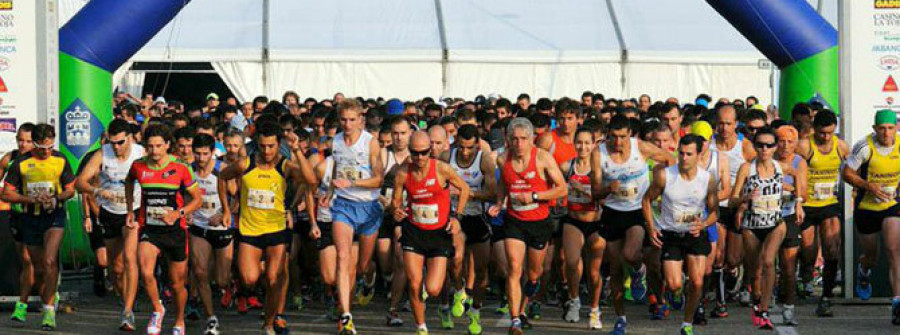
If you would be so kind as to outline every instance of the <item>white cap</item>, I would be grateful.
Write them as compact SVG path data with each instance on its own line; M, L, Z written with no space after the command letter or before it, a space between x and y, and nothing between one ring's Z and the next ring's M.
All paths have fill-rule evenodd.
M488 99L492 99L496 100L500 98L500 95L496 93L491 93L490 95L489 93Z
M166 104L166 99L164 97L160 96L155 99L154 103L159 103Z

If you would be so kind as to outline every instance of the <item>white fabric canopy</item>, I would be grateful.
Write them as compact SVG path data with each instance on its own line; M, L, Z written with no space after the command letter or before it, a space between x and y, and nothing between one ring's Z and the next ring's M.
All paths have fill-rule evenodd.
M246 100L262 93L277 98L286 90L295 90L302 96L329 98L337 91L352 96L416 99L427 96L458 96L470 99L479 94L498 93L508 97L527 92L534 97L579 96L585 89L614 97L629 97L647 93L657 100L672 96L686 101L701 93L734 98L755 95L767 103L774 100L769 70L756 66L764 56L702 0L569 0L551 1L529 0L347 0L325 1L299 0L194 0L131 60L145 62L209 62L239 99ZM60 25L64 24L87 0L60 0ZM837 20L837 0L823 0L822 15L834 25ZM264 22L264 4L268 4L268 31ZM815 7L820 0L807 0Z

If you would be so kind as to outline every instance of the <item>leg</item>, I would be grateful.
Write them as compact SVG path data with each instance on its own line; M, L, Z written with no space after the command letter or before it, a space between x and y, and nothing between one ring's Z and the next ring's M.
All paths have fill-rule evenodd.
M682 270L684 266L684 260L667 260L662 263L662 267L664 274L666 288L670 291L673 292L677 291L681 289L683 284L682 275ZM687 318L689 314L686 310L685 313L685 317Z
M138 288L139 271L138 248L138 227L130 228L126 226L122 228L123 240L122 258L125 270L124 272L125 278L123 287L125 292L123 299L124 311L128 312L132 311Z
M291 235L292 240L291 245L287 259L288 261L289 286L294 297L299 297L301 290L301 273L300 258L299 258L302 247L301 242L302 240L300 235L292 232Z
M363 275L364 281L364 285L368 286L374 284L375 280L375 268L372 259L374 252L377 239L377 230L373 233L366 236L359 236L359 258L357 264L357 273Z
M539 285L541 279L545 273L544 269L545 261L550 257L546 257L552 246L545 246L545 249L537 249L529 247L527 249L527 259L526 285L530 285L534 286ZM522 304L523 311L529 300L535 299L537 292L531 292L525 291L523 295Z
M265 251L266 261L266 283L265 320L265 329L272 329L277 310L281 305L285 297L286 279L284 275L285 263L286 245L281 244L267 247Z
M466 235L460 229L460 233L453 235L454 254L450 268L450 276L452 279L453 288L457 291L463 291L465 282L463 277L466 271L465 270L464 263L466 247ZM429 273L431 269L429 265ZM429 264L431 261L429 258Z
M392 256L391 239L389 238L378 238L376 245L375 254L376 260L381 273L382 277L385 282L389 282L393 274Z
M473 307L480 309L484 300L485 291L489 283L488 272L488 265L490 257L490 245L488 241L472 244L469 248L472 260L474 276L473 285Z
M508 263L507 272L507 296L511 320L519 317L521 310L522 293L521 280L526 249L526 245L523 241L510 238L503 240L506 253L505 255Z
M568 298L571 300L579 297L580 291L579 285L581 280L583 271L582 252L584 244L584 234L575 226L568 224L564 224L563 229L563 251L566 255L566 260L565 269L567 273L567 278L570 280L568 284Z
M44 235L44 251L42 260L44 271L44 281L42 296L42 300L45 305L54 305L55 296L58 288L60 270L58 261L60 244L63 236L64 230L61 228L49 228Z
M802 231L801 235L800 258L801 256L800 265L800 269L801 279L804 283L812 281L812 275L818 253L818 245L816 236L817 226L810 226L807 230Z
M221 289L222 288L226 287L232 278L231 269L233 261L234 250L234 243L230 242L228 245L222 248L215 250L215 279Z
M355 268L355 264L351 264L351 258L353 243L353 237L354 231L351 225L343 222L334 222L332 229L333 239L337 254L337 281L338 303L342 312L346 313L350 313L350 298L352 290L352 284L355 278L351 276L351 267Z
M176 303L175 326L184 329L185 323L185 317L184 312L187 301L188 294L185 285L188 275L187 266L188 262L186 261L177 262L169 261L169 274L171 282L171 287L174 293ZM208 291L209 285L207 280L206 285Z
M410 304L413 310L413 314L416 325L423 325L425 322L425 306L421 292L422 288L423 272L422 270L424 265L425 259L423 255L412 252L406 251L403 256L405 267L406 276L409 284L409 296Z
M894 297L900 296L900 217L890 217L885 219L882 228L882 233L886 252L889 262L890 271L889 272L889 276L892 292Z
M615 241L608 241L606 252L607 252L610 272L610 287L614 310L617 316L624 316L625 314L623 299L624 301L624 279L622 253L622 249L624 245L624 240L617 240Z
M589 279L591 291L591 308L599 308L599 302L602 292L602 277L600 271L606 248L606 240L600 237L596 232L589 237L589 247L591 258L590 257ZM570 286L573 282L575 281L570 281Z
M32 261L31 253L28 247L21 243L16 242L16 249L19 251L20 259L22 263L22 269L20 273L20 291L19 302L27 303L28 299L31 294L32 288L36 281L35 267Z
M836 277L842 250L841 249L842 240L841 231L841 222L839 217L833 217L825 220L819 229L819 239L822 246L822 252L825 262L823 274L823 296L831 298L833 289L836 285Z
M115 289L121 296L125 296L125 273L124 254L123 250L124 242L122 237L104 240L106 247L107 255L110 260L111 265L111 280Z
M207 317L212 317L214 313L210 283L209 269L210 259L212 252L212 248L208 241L204 238L191 235L191 246L190 251L192 268L191 267L201 302ZM170 268L175 266L171 263ZM170 276L174 276L171 272Z
M162 312L164 309L159 297L157 282L155 276L156 261L160 253L159 249L156 246L149 242L141 242L138 247L139 251L140 268L141 276L143 280L146 293L152 305L154 312Z
M775 259L782 243L786 232L786 228L785 224L781 224L769 234L765 241L763 241L761 251L761 265L762 270L761 281L760 311L768 311L771 300L775 282Z
M425 287L428 295L433 297L438 295L442 290L442 286L447 275L447 267L448 259L445 257L432 257L426 259L427 267L427 272L425 280Z
M706 266L706 256L702 255L686 255L687 273L690 284L687 291L685 290L687 296L683 322L693 322L693 317L702 297L703 291L703 279Z
M393 229L392 248L392 252L391 257L393 258L391 264L393 268L393 276L391 284L391 289L390 310L399 310L399 304L403 296L403 292L407 283L406 271L404 263L404 252L400 243L399 242L399 238L401 234L401 227L398 226Z
M251 295L253 289L258 282L261 271L259 264L263 251L256 247L247 243L241 243L238 247L238 272L241 282L241 286L238 293L242 296L247 296Z
M746 255L758 255L760 256L749 257L744 257L743 262L745 267L744 270L745 283L751 284L754 297L758 297L761 293L760 281L757 277L757 274L761 271L759 263L762 257L760 254L762 252L760 244L764 241L759 241L756 236L749 230L745 230L742 232L743 236L742 246Z
M643 226L632 226L626 231L624 243L622 250L622 256L624 261L634 269L639 269L642 264L643 238L644 240L645 232Z
M789 248L781 248L779 260L781 271L781 288L784 294L784 299L783 303L786 305L794 305L795 303L797 292L797 279L796 274L797 264L797 260L800 248L796 247ZM795 223L786 223L790 225Z
M332 288L335 286L336 278L336 251L333 245L319 251L319 260L320 272L324 284L328 287Z

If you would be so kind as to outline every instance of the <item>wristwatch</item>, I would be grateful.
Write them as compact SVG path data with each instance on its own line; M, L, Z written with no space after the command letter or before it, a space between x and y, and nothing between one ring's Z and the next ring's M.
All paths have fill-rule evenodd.
M534 202L535 202L539 201L538 196L536 192L532 192L532 196L531 197Z
M180 208L182 209L179 209L179 214L181 218L184 218L185 216L185 212L184 208Z

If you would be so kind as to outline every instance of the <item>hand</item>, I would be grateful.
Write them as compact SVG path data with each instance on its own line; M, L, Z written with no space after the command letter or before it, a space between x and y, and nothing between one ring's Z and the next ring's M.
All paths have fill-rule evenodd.
M83 226L84 231L89 234L92 233L92 222L90 216L86 216L84 219Z
M296 209L298 212L302 212L306 210L307 205L305 201L304 202L300 202L297 206Z
M232 216L230 212L231 211L227 211L221 215L221 225L225 227L231 227L232 223Z
M522 192L524 193L516 193L509 195L514 198L513 199L514 202L519 203L523 205L526 205L532 203L533 201L531 193L526 193Z
M493 205L489 208L487 213L492 217L497 217L499 214L501 210L500 206L495 204L496 205Z
M129 228L135 228L139 225L138 224L135 220L133 211L129 211L126 215L126 226Z
M309 236L312 240L317 240L321 238L321 231L317 224L312 224L310 229Z
M216 214L211 217L210 216L209 223L208 221L209 226L214 227L221 226L223 218L222 214Z
M802 225L805 219L805 212L802 206L798 202L796 212L796 223L798 226Z
M451 217L448 221L447 227L445 229L449 234L455 235L459 233L459 230L460 224L457 218L455 217Z
M402 208L395 208L393 212L393 215L396 222L400 222L407 218L408 216L407 212Z
M451 186L449 189L449 194L452 196L457 196L460 194L460 190L455 187Z
M618 191L621 186L621 182L618 180L614 180L612 181L611 181L608 187L609 187L609 191L610 193L614 193Z
M661 249L663 244L661 240L662 235L661 232L655 229L652 229L649 233L650 241L653 246L659 249Z
M166 214L163 217L163 221L168 225L174 225L181 216L179 212L179 211L170 210L166 210Z
M379 203L381 204L383 208L387 209L388 205L389 205L391 200L386 197L382 195L379 195L378 198Z
M693 237L698 237L702 232L705 227L699 217L697 217L693 223L691 227L690 232Z
M344 189L349 187L353 184L349 180L341 178L342 179L337 179L333 180L333 186L339 189Z
M868 184L867 189L867 191L872 193L876 198L882 201L887 201L891 200L892 195L889 194L883 191L880 185L876 184Z
M293 152L294 151L301 149L300 148L299 142L300 144L299 137L293 132L289 132L285 137L285 138Z
M113 200L113 193L107 190L100 190L100 191L96 193L97 197L101 198L105 200Z
M330 196L324 196L318 199L318 206L326 209L330 207Z

